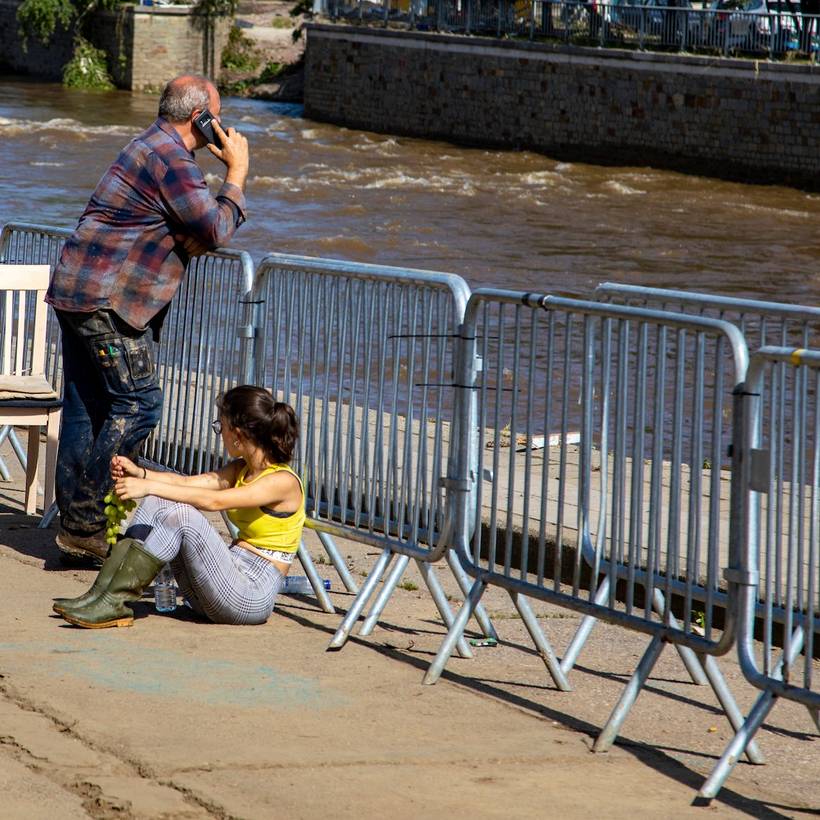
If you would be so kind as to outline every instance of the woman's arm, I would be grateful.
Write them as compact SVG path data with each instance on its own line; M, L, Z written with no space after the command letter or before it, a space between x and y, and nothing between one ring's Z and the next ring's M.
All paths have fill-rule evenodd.
M281 472L264 476L247 485L220 489L179 484L171 484L142 478L124 477L117 480L115 490L119 498L125 500L142 498L148 495L154 495L168 500L189 504L204 511L220 511L233 508L245 508L259 506L282 506L283 511L292 511L297 509L301 502L301 492L298 481L289 473Z
M112 458L111 469L111 475L115 482L121 478L130 477L153 481L157 483L179 486L201 487L218 490L232 487L235 482L239 470L244 464L243 459L235 460L215 471L189 476L182 475L169 471L155 471L137 465L125 456L118 455Z

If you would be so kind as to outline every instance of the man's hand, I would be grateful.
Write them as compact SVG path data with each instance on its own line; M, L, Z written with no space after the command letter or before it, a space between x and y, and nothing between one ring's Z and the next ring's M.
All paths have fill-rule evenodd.
M180 244L182 244L187 254L192 257L196 256L200 256L208 253L209 248L194 238L180 234L176 234L174 238Z
M235 185L243 190L249 167L249 152L247 138L230 126L226 133L217 121L213 120L212 125L222 144L220 149L211 143L207 145L208 150L225 164L227 168L225 182Z

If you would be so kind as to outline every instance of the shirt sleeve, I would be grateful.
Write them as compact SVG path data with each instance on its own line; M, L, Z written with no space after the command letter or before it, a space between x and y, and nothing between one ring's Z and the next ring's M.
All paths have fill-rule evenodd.
M178 229L211 249L227 244L237 228L245 219L245 199L241 190L233 184L224 184L215 198L211 195L201 170L193 158L175 158L172 162L165 164L158 180L161 199L165 208Z

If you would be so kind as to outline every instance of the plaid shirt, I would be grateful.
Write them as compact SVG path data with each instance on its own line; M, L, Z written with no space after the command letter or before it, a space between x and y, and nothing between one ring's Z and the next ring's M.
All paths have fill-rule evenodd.
M209 192L202 172L175 129L162 117L126 146L99 182L73 234L66 242L45 300L60 311L85 312L109 308L130 325L140 330L160 322L180 283L189 258L182 244L189 237L212 249L227 243L245 218L245 199L239 187L225 183L214 199Z

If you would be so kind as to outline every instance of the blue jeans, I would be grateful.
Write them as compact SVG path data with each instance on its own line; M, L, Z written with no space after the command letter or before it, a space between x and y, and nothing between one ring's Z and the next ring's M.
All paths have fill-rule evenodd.
M93 535L106 525L103 498L111 488L110 461L115 454L123 454L134 460L142 444L159 420L162 401L154 360L150 330L139 331L131 327L111 311L99 310L89 313L56 311L62 333L64 396L56 478L56 496L62 526L75 535Z

